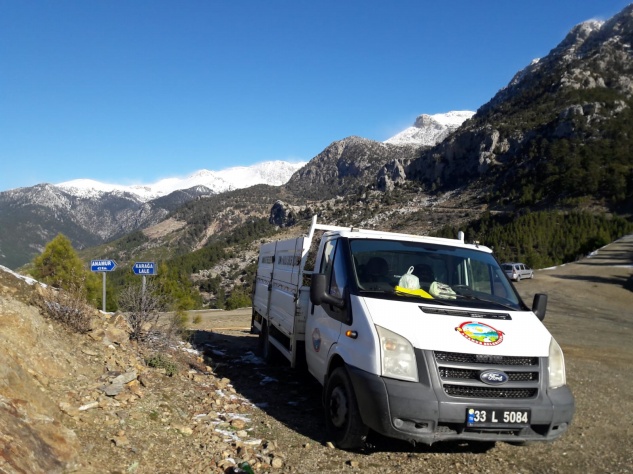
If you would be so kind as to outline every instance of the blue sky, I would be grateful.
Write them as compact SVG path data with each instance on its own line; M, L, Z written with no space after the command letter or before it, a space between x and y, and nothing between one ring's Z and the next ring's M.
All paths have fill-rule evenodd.
M217 170L271 160L308 161L333 141L352 135L383 141L411 125L418 115L477 109L508 83L516 72L554 48L574 25L589 19L607 19L622 10L630 1L605 0L459 1L428 2L419 0L222 0L99 0L0 0L0 190L85 178L120 184L151 183L170 176L185 176L199 169Z

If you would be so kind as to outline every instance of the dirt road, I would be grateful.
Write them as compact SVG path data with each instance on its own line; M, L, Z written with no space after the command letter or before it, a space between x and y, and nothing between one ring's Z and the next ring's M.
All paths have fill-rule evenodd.
M393 473L423 472L446 473L504 472L525 473L579 472L592 473L633 473L633 236L629 236L580 261L555 268L536 271L534 279L521 281L515 285L529 306L535 293L548 293L549 301L545 324L565 351L568 382L576 398L576 414L570 431L555 443L517 447L502 443L492 446L463 443L439 443L431 447L415 446L373 435L370 448L361 453L349 453L326 447L320 401L320 386L308 375L291 370L284 365L266 366L254 355L258 338L250 333L250 309L228 312L200 312L201 322L193 326L197 339L215 365L218 374L230 378L237 391L256 405L257 428L259 436L277 440L286 459L284 472L338 472Z

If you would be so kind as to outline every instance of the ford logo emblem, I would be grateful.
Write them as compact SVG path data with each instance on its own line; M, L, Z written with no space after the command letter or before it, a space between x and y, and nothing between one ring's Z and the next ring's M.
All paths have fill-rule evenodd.
M499 385L503 384L507 382L509 378L505 372L497 370L487 370L480 373L479 377L481 381L487 384L494 385Z

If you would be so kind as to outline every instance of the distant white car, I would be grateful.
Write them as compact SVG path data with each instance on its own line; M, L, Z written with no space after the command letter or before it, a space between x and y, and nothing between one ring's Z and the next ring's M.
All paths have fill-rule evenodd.
M530 278L530 279L534 277L533 270L524 264L522 263L503 263L501 266L504 271L509 278L514 281L520 281L521 279Z

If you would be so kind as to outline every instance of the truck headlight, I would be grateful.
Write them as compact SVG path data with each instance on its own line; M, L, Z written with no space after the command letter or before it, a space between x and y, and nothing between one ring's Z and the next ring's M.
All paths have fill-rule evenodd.
M376 326L380 342L381 356L381 368L383 376L402 380L418 382L418 375L416 359L413 347L409 341L401 336L380 326Z
M557 388L566 385L566 379L564 358L563 353L560 347L552 336L549 348L549 360L548 358L549 366L549 388Z

